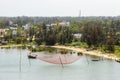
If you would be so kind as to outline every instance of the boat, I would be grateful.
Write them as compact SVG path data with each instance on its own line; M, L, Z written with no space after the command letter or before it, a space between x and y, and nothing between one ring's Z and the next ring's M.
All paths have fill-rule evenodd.
M100 59L92 59L92 61L100 61Z
M37 55L36 54L32 54L31 51L28 55L27 54L28 58L32 59L36 59Z
M29 55L28 54L28 58L35 59L37 57Z
M120 63L120 59L115 59L115 61Z
M41 54L37 55L37 59L50 63L57 64L63 64L61 65L66 64L70 64L78 60L78 58L79 60L81 56L79 56L76 54L77 55L73 54L62 54L58 53L60 54Z

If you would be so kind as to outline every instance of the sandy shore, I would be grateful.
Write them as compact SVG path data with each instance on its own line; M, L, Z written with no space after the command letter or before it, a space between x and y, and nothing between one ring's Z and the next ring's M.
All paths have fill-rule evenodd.
M4 48L13 47L21 47L23 45L20 44L18 45L4 45L0 46L0 48Z
M102 57L108 59L115 60L120 58L117 57L113 54L101 54L103 53L97 50L94 50L88 51L84 48L79 48L67 46L53 46L51 47L64 49L72 50L76 51L81 52L84 54L92 55Z

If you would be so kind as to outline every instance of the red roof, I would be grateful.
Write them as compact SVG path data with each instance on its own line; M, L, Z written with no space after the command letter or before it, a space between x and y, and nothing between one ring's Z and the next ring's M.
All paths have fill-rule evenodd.
M0 33L6 32L2 29L0 29Z

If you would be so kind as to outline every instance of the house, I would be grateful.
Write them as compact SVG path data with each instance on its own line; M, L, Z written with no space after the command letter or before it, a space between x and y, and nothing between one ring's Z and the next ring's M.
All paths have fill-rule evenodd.
M9 21L9 25L13 25L13 22L11 21Z
M50 24L46 24L46 27L50 27L51 25Z
M17 28L15 27L10 27L11 30L17 30Z
M57 26L57 23L52 23L51 26Z
M6 32L5 31L4 29L0 29L0 35L2 35Z
M5 30L4 29L0 29L0 42L3 43L3 40L2 39L4 38Z
M25 28L23 29L26 30L30 28L30 24L26 24L21 27Z
M77 34L73 34L75 38L78 38L76 39L81 38L82 34L80 33L75 33Z
M16 35L17 33L16 29L15 31L14 29L12 32L13 35Z
M3 45L7 45L8 41L2 40L1 44Z
M69 26L70 24L70 22L69 22L64 21L57 24L60 26Z
M48 25L46 26L60 26L65 27L66 26L70 26L70 22L62 21L63 22L55 23L51 23L51 25L46 24Z

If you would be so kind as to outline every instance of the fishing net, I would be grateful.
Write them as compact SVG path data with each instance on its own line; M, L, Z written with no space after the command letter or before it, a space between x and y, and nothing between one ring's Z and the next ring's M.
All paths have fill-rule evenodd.
M80 58L82 56L78 56L77 54L41 54L37 56L38 59L49 63L58 64L69 64L74 62Z

